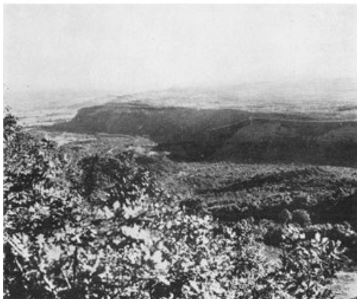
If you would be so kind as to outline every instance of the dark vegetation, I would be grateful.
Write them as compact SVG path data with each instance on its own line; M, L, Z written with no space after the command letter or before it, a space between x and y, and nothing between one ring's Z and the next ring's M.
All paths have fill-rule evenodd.
M23 130L11 114L6 114L4 121L4 298L330 298L335 296L331 285L339 270L354 270L356 266L356 169L321 166L214 163L176 163L163 156L148 156L94 144L84 144L85 149L69 146L59 147L51 141L36 138ZM128 124L133 124L134 114L132 108L128 115L114 112L114 121L109 111L99 116L86 115L97 127L102 121L108 121L111 129L95 129L91 132L112 131L113 122L129 118ZM83 125L82 110L71 124L61 126L65 128ZM176 111L170 122L193 119L192 113L181 117ZM219 116L221 126L226 122L220 112L209 118L211 126ZM278 253L274 261L263 252L274 247ZM162 129L146 129L137 132L163 133L172 126ZM140 122L149 123L144 115L140 114ZM198 119L206 118L205 112L198 113ZM155 121L160 116L152 116Z
M157 107L146 104L134 102L135 103L113 103L81 109L72 121L58 124L46 128L53 130L86 133L94 133L101 132L145 136L158 143L157 151L171 151L171 158L180 161L228 161L248 163L295 162L322 165L347 166L356 167L356 121L324 120L318 118L314 115L299 114L255 113L233 109L198 109L178 107Z
M301 220L307 217L302 210L308 212L314 223L335 222L347 221L356 228L356 201L357 197L356 186L356 175L354 170L346 168L346 171L332 167L294 166L261 165L255 169L246 165L235 168L228 164L209 164L201 165L194 163L186 167L185 174L178 174L175 178L174 185L177 189L179 183L186 188L194 186L194 190L191 196L195 204L202 203L205 209L223 218L223 209L234 209L233 213L226 211L226 216L230 215L236 218L247 218L251 216L258 219L268 219L279 221L281 210L288 210L291 214L291 221L296 219ZM219 169L223 174L218 175Z
M298 226L311 237L317 232L336 240L341 240L350 250L346 253L356 260L357 199L356 170L351 168L342 168L323 166L263 165L238 165L227 163L181 163L159 170L159 178L173 193L182 193L181 206L191 213L200 214L208 214L223 222L234 222L253 218L261 226L267 229L264 239L268 245L278 246L284 226L291 224ZM161 167L156 165L160 161L155 161L149 164L151 171Z

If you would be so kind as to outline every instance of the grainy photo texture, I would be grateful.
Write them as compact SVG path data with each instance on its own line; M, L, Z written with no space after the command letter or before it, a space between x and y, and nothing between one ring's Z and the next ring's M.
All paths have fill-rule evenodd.
M81 298L142 298L198 299L211 298L246 299L357 298L357 159L356 36L356 5L72 5L4 5L3 218L3 274L4 298Z

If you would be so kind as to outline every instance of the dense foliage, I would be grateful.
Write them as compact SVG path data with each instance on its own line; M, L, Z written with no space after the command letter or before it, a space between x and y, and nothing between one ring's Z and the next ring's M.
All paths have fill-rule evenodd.
M90 155L83 157L75 164L51 142L34 138L18 126L14 117L8 113L4 119L4 297L9 298L279 298L325 298L334 296L328 287L337 270L342 268L347 258L344 254L344 247L339 240L322 236L319 231L310 230L310 235L306 234L304 228L286 223L280 231L278 244L282 250L277 263L271 263L263 253L265 228L255 223L253 219L224 223L207 213L190 212L186 206L177 203L177 198L158 188L150 172L137 163L133 154L129 152L116 154Z

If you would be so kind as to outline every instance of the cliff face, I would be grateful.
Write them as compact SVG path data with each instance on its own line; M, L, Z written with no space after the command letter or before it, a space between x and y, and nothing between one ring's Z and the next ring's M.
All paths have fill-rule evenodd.
M172 158L179 160L231 160L237 162L298 162L329 165L356 166L356 121L327 121L311 119L308 116L264 113L250 113L245 111L230 109L198 109L178 107L155 107L139 103L110 103L105 105L81 109L75 117L70 122L54 125L53 129L73 132L90 133L104 132L114 134L116 133L148 137L159 144L157 149L170 151Z

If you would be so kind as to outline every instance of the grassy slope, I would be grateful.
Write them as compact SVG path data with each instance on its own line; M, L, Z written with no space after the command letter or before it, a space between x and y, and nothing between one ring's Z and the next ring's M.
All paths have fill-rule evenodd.
M161 174L160 179L165 187L185 198L189 198L196 204L202 204L207 209L223 219L234 220L251 216L276 220L280 211L285 208L290 210L301 209L307 210L315 223L350 221L354 225L356 218L356 170L351 168L324 166L308 166L288 164L235 164L224 162L217 163L185 163L175 164ZM335 210L346 206L340 213Z

